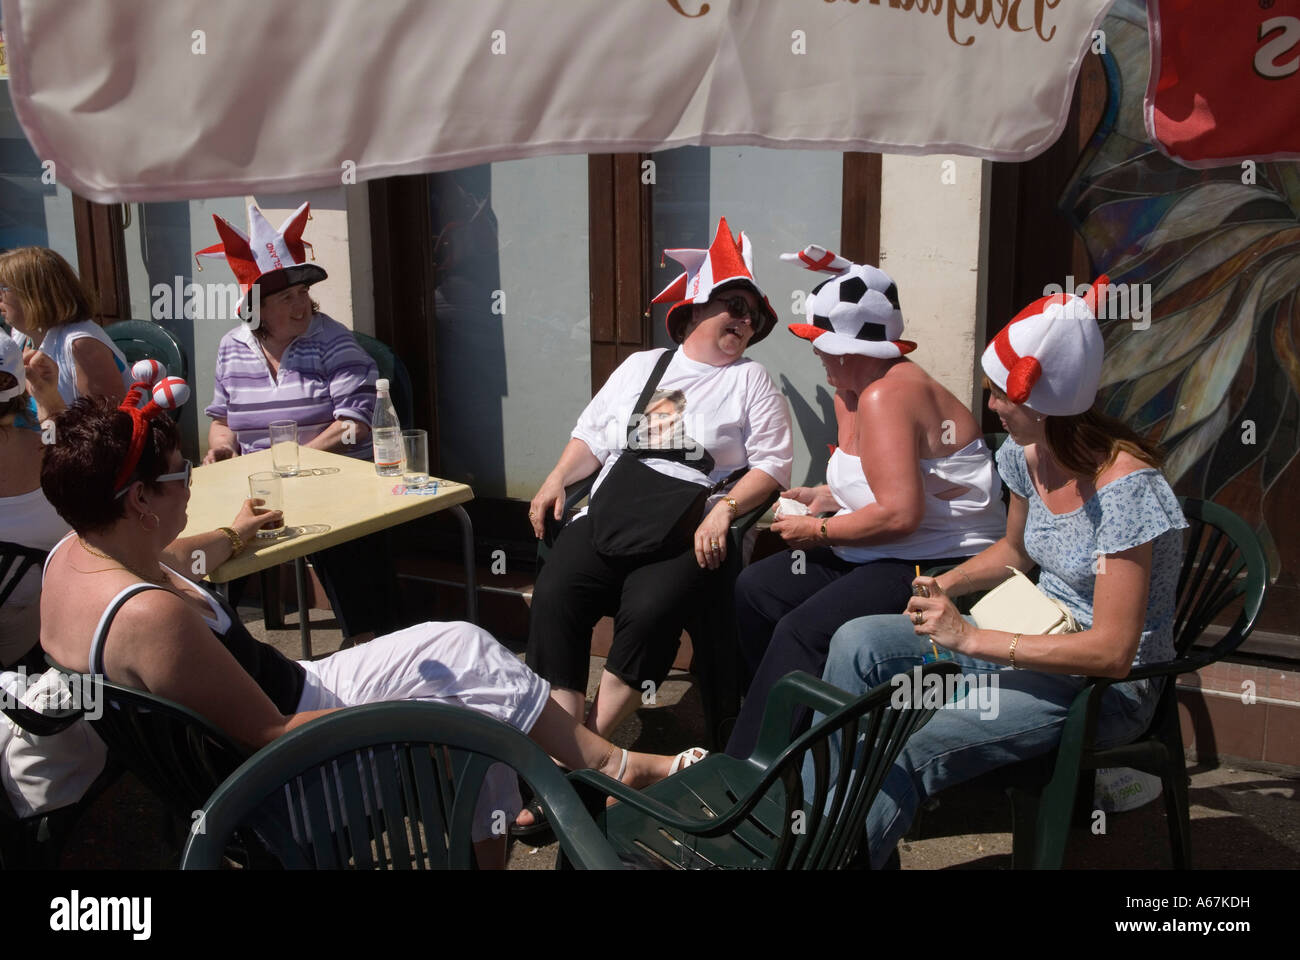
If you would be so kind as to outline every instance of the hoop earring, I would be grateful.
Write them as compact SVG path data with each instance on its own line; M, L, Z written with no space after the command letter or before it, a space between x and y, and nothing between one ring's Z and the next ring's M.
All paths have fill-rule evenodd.
M156 531L160 525L160 519L156 513L150 513L148 514L141 514L139 519L143 528L148 532ZM145 524L145 517L153 517L153 526L151 527Z

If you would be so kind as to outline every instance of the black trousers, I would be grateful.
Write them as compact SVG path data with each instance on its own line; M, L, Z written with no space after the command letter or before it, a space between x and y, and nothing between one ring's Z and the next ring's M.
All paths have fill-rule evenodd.
M825 666L832 637L842 624L859 617L903 612L910 598L917 560L885 559L859 564L843 561L828 547L807 550L802 563L797 562L791 551L783 551L751 565L742 572L734 590L740 649L752 675L738 720L726 747L727 754L743 759L749 756L757 742L764 707L773 686L789 672L801 670L820 678ZM793 732L805 730L811 718L810 711L800 711ZM921 569L966 558L920 560Z
M555 687L586 692L592 629L603 615L614 616L614 639L605 668L633 688L641 688L646 681L661 684L673 664L682 630L696 603L705 602L718 579L717 572L699 568L693 549L635 561L601 556L593 546L590 517L583 516L563 529L537 580L531 607L526 664Z

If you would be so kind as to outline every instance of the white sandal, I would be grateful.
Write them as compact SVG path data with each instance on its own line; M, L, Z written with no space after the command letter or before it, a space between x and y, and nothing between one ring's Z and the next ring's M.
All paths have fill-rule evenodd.
M668 772L670 776L702 760L708 756L708 751L701 747L692 747L676 755Z

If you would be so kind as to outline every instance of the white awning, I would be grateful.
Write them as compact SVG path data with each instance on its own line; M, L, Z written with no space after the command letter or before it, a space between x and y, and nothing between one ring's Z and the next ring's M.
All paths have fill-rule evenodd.
M544 154L648 151L693 144L964 154L999 160L1028 160L1055 142L1066 121L1077 72L1109 0L436 0L2 0L15 111L40 159L54 161L57 180L96 202L143 201L294 191Z

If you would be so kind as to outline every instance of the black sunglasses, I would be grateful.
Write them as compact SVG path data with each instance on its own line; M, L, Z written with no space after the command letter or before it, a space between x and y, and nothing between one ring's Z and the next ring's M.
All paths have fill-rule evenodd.
M743 297L737 296L712 298L727 308L728 313L733 319L757 321L760 315L758 307L754 307Z

